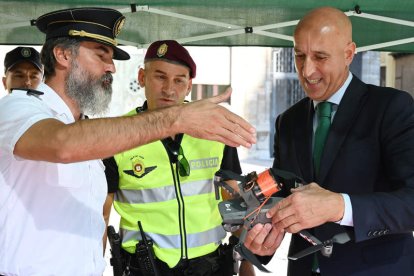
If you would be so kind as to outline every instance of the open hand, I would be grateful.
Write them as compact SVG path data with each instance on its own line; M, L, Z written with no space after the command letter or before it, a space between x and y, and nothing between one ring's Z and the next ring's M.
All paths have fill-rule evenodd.
M218 104L225 101L231 96L231 88L228 88L224 93L207 99L197 101L183 105L181 109L181 113L178 118L178 129L180 129L182 133L186 133L194 137L204 139L217 141L232 146L236 147L241 145L247 148L250 148L252 144L256 143L255 128L245 120L239 116L233 113L224 107Z

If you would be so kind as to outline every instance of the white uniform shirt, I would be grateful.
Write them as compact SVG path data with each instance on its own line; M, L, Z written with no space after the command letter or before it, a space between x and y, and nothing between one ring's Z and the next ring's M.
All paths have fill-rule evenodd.
M106 264L103 257L102 239L105 225L102 213L107 187L102 161L98 160L66 164L26 160L13 155L14 146L25 131L35 123L43 119L54 118L68 124L75 121L69 109L59 96L45 84L41 84L37 89L46 93L38 97L27 95L26 91L15 90L0 100L0 274L11 275L102 275Z

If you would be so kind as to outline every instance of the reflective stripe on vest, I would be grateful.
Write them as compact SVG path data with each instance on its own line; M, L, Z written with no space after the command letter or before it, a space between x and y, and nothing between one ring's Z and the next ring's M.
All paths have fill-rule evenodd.
M175 186L166 186L150 189L140 190L136 190L124 189L117 193L116 192L115 199L116 201L124 203L134 203L143 202L147 203L165 201L171 200L176 198L175 193ZM210 178L209 180L204 180L188 182L184 185L181 186L182 196L191 196L199 194L211 193L214 192L214 187Z
M222 226L220 225L215 228L199 233L187 234L187 243L188 247L196 247L204 245L210 243L220 243L226 234ZM180 235L171 235L167 236L154 233L145 232L149 236L153 242L162 248L174 248L178 249L181 248L181 239ZM123 238L123 242L134 241L136 244L136 237L140 237L139 231L135 231L131 230L121 229L121 234Z

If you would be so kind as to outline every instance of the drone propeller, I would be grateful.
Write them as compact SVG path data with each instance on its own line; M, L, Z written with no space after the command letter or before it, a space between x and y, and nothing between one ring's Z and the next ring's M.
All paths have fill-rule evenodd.
M288 259L292 260L296 260L303 257L311 254L316 252L320 250L325 246L321 243L305 249L296 254L292 256L289 256Z
M317 244L311 247L305 249L299 252L292 256L288 257L288 259L292 260L296 260L303 257L316 252L320 250L322 251L322 255L329 257L332 253L333 243L343 244L351 240L349 234L345 232L337 234L330 239L323 242L321 242L311 235L306 231L301 231L301 233L305 232L309 234L310 236L318 241ZM303 237L302 233L301 236Z
M303 238L309 242L313 245L316 245L322 243L321 241L307 231L305 230L303 230L298 233L302 238Z

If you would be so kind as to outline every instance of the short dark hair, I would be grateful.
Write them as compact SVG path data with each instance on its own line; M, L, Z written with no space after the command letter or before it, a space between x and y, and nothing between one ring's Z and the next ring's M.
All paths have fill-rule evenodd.
M60 38L46 40L42 48L40 55L42 63L44 66L44 76L46 80L49 77L54 76L55 74L56 59L53 53L53 48L58 47L65 49L69 49L74 57L77 57L79 50L80 45L80 41L76 39L72 38L64 37L58 37Z

